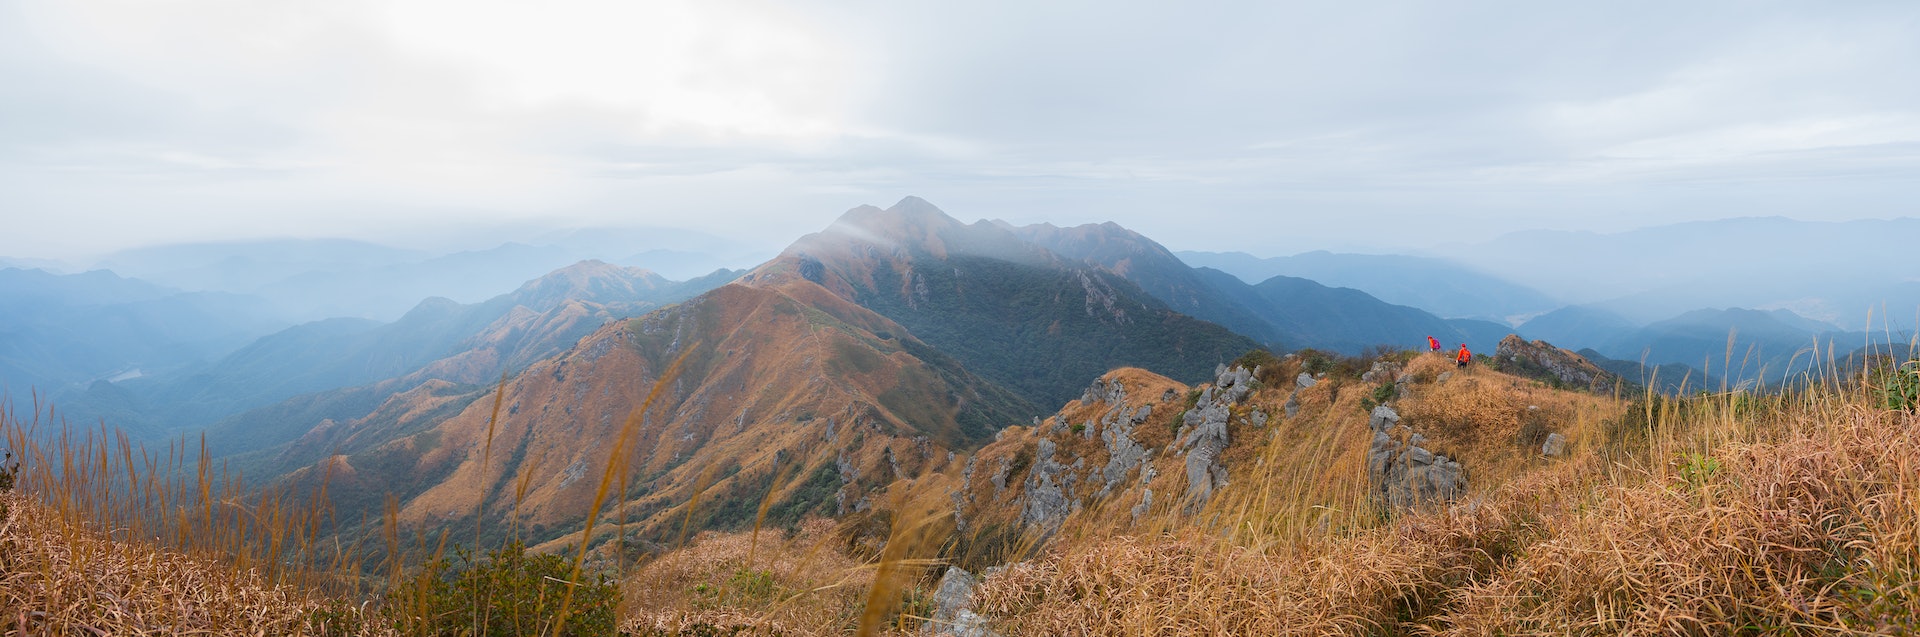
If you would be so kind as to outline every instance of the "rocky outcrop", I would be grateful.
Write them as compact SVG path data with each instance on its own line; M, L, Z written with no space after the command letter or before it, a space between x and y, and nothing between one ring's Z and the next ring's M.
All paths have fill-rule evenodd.
M1516 335L1508 335L1499 343L1494 356L1494 363L1501 371L1546 382L1555 386L1610 394L1620 387L1621 378L1601 369L1580 355L1554 346L1544 341L1529 342Z
M1220 454L1230 443L1229 424L1233 407L1242 401L1252 389L1252 382L1256 371L1237 366L1217 369L1215 383L1201 393L1195 405L1184 417L1179 446L1186 454L1185 468L1188 480L1187 498L1194 509L1202 507L1215 490L1227 482L1227 470L1217 462Z
M949 567L938 583L932 599L933 611L930 621L923 625L921 634L939 637L999 637L998 633L988 629L985 618L972 611L972 598L979 581L972 573L958 567Z
M1363 373L1361 378L1362 382L1369 384L1378 384L1391 381L1398 382L1397 378L1400 373L1400 366L1390 361L1376 361L1367 372Z
M1101 469L1100 477L1104 481L1096 497L1106 497L1132 472L1144 466L1148 459L1148 451L1134 439L1134 428L1148 420L1152 406L1143 406L1137 410L1129 412L1122 405L1109 412L1113 419L1102 423L1101 436L1109 454L1107 463Z
M1399 511L1451 501L1464 493L1466 486L1465 476L1459 463L1442 455L1436 454L1422 446L1426 438L1400 425L1400 415L1385 405L1374 408L1368 423L1374 436L1368 453L1368 471L1370 483L1376 496L1392 510Z
M1025 484L1025 500L1020 516L1021 523L1041 528L1049 535L1057 529L1071 511L1072 489L1078 476L1068 471L1069 467L1055 459L1056 445L1051 439L1041 438L1037 441L1034 462Z

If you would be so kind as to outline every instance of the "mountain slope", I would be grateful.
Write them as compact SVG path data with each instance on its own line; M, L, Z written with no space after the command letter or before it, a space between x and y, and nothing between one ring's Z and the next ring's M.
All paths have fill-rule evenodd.
M953 359L912 338L903 327L803 279L733 285L642 317L605 326L557 357L538 362L506 382L497 425L490 427L493 398L433 383L393 397L366 419L332 423L280 449L278 460L293 484L312 483L331 471L329 489L343 511L377 512L382 493L398 484L403 523L431 528L482 511L494 530L515 519L538 540L577 530L625 426L631 480L610 510L626 515L638 537L657 539L677 529L696 490L710 508L694 512L694 525L732 528L750 522L758 498L772 490L775 523L796 520L804 513L852 511L874 490L946 458L946 450L976 446L1005 425L1032 417L1033 408L1017 397L968 373ZM674 360L685 361L646 415L636 411ZM515 484L526 484L526 497L517 504L511 494Z
M824 232L806 236L746 278L758 281L806 278L897 322L917 337L962 361L969 369L1042 405L1071 399L1087 379L1118 366L1138 366L1177 378L1203 378L1214 366L1257 346L1256 342L1220 326L1179 313L1122 276L1088 263L1065 259L989 221L963 224L924 201L910 196L886 211L866 205L849 211Z
M1265 343L1277 342L1290 335L1286 331L1229 297L1158 243L1111 222L1064 228L1043 224L1015 227L996 221L1024 240L1064 257L1096 264L1129 280L1176 311L1217 324Z

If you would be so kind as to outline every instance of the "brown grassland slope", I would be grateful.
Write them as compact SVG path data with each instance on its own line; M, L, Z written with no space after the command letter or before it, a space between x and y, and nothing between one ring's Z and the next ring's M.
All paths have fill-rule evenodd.
M1114 370L1039 424L1008 429L970 455L910 454L921 443L905 438L839 423L832 433L795 413L753 426L811 432L838 445L784 447L784 454L852 474L848 512L837 521L803 515L791 524L765 524L809 462L757 464L739 434L649 420L611 446L632 449L636 477L689 475L678 500L644 513L647 498L620 499L639 528L686 529L727 480L764 466L777 475L733 496L755 504L738 530L665 538L656 553L632 565L601 564L622 574L620 623L631 635L904 634L940 609L932 588L942 570L956 565L985 574L969 603L991 629L1007 635L1212 635L1911 634L1920 630L1920 419L1885 375L1822 379L1782 393L1618 396L1569 391L1481 366L1458 373L1444 357L1398 353L1376 362L1304 354L1282 359L1252 354L1195 388L1137 369ZM196 627L234 634L375 634L388 624L363 621L356 604L330 600L326 574L286 573L234 529L287 509L209 497L208 477L170 478L158 491L181 494L173 523L100 528L122 506L103 490L59 485L114 480L86 459L121 454L111 446L45 454L10 424L8 445L35 451L0 526L0 631L22 634L179 632ZM753 396L799 379L835 378L804 359L888 324L852 309L836 317L830 304L794 302L819 288L738 288L681 310L599 333L562 361L613 338L600 359L628 356L629 393L647 389L677 359L683 367L659 387L685 384L646 413L687 412L706 391L749 413L834 404L787 395ZM536 458L543 434L512 422L512 412L593 405L561 379L581 375L556 363L505 387L488 479L520 495L488 498L470 487L396 503L395 522L454 507L483 505L525 526L564 516L570 502L555 477L499 450L525 444ZM1383 402L1402 417L1392 436L1460 460L1467 486L1458 499L1397 511L1381 506L1369 467L1371 406ZM754 365L735 373L714 323L730 316L787 336L789 367ZM868 397L923 363L870 336L871 378L854 371L802 391ZM410 437L418 449L463 449L449 475L478 477L485 422L463 414L466 428ZM702 451L674 465L674 445L689 433L739 460L740 471L698 469ZM1225 408L1225 447L1210 455L1195 440L1208 432L1185 412ZM722 344L700 361L671 345L691 335ZM239 563L185 557L144 543L150 532L196 556L238 555ZM1556 432L1567 440L1563 454L1544 456L1539 440ZM891 407L848 399L884 427ZM300 547L310 520L275 523ZM342 454L360 480L373 464ZM591 410L563 432L591 432Z
M165 634L320 635L341 625L361 629L360 610L345 602L315 595L295 586L271 583L254 571L241 572L215 559L195 558L140 542L116 541L99 532L61 518L54 509L18 494L0 494L0 593L0 635L114 635Z
M774 286L731 285L674 307L598 330L561 356L541 362L502 384L501 394L468 401L450 417L412 418L407 414L433 414L449 397L431 385L397 396L371 418L317 433L338 450L331 459L295 473L288 483L316 488L324 479L341 515L377 519L382 494L396 490L399 524L432 531L454 523L472 525L477 510L484 533L497 538L512 533L540 542L577 531L597 499L609 498L603 530L620 520L636 540L660 544L683 528L741 528L755 518L754 504L771 497L773 517L788 527L806 515L870 507L872 495L892 481L946 463L948 450L966 448L1020 416L1005 409L1019 400L978 381L892 323L803 280ZM648 394L677 359L684 359L648 411L640 413ZM386 426L355 431L360 423Z
M1359 379L1366 367L1291 357L1262 369L1260 386L1234 410L1233 443L1221 456L1231 478L1203 504L1179 498L1187 485L1178 452L1151 453L1127 479L1155 476L1096 497L1085 487L1050 540L1006 532L1029 509L1038 440L1052 440L1054 459L1087 486L1108 457L1085 433L1150 404L1153 413L1135 427L1141 446L1160 449L1173 442L1185 387L1139 370L1117 370L1038 427L1012 428L975 455L950 497L964 524L940 544L941 564L992 568L971 602L995 630L1016 635L1525 634L1908 634L1920 628L1920 440L1920 418L1876 404L1874 387L1839 382L1773 395L1721 394L1677 399L1570 392L1479 366L1461 375L1440 357L1401 357L1405 394ZM1389 514L1368 498L1366 400L1385 394L1411 427L1468 468L1469 489L1454 503ZM747 625L769 626L754 605L708 600L705 612ZM1325 371L1316 384L1299 392L1294 416L1282 415L1302 367ZM675 588L640 576L629 580L629 595L672 596ZM909 607L932 585L938 566L903 584ZM1544 457L1538 444L1547 432L1569 439L1563 456ZM796 594L784 601L822 614L835 602ZM1100 402L1116 384L1126 389L1123 409ZM782 634L843 634L842 627L791 628ZM1264 428L1246 415L1272 410ZM1161 494L1142 507L1147 488Z

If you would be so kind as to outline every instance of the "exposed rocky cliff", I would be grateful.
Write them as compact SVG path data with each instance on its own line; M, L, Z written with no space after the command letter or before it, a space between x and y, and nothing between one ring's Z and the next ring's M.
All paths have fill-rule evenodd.
M1509 335L1500 341L1494 356L1494 363L1501 371L1546 382L1554 386L1603 393L1610 393L1622 387L1622 379L1600 368L1579 354L1553 346L1545 341L1527 341L1516 335Z

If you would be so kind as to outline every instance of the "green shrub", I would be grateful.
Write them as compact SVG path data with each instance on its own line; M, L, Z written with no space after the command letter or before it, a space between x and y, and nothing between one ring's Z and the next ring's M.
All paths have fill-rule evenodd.
M1915 411L1920 408L1920 359L1908 361L1897 368L1885 370L1877 387L1883 406L1889 410L1906 411Z
M1384 404L1396 396L1397 383L1389 381L1373 389L1370 394L1360 400L1360 405L1363 411L1370 412L1377 406Z
M561 609L569 588L573 589L561 636L614 636L619 595L617 584L602 576L578 582L568 560L558 555L530 553L516 541L477 560L467 549L455 549L455 560L439 558L430 561L408 586L388 596L385 611L400 633L414 635L459 636L508 635L550 635L562 620Z
M0 459L0 493L4 493L12 490L15 485L19 466L17 462L13 461L11 451L6 451L3 459Z

